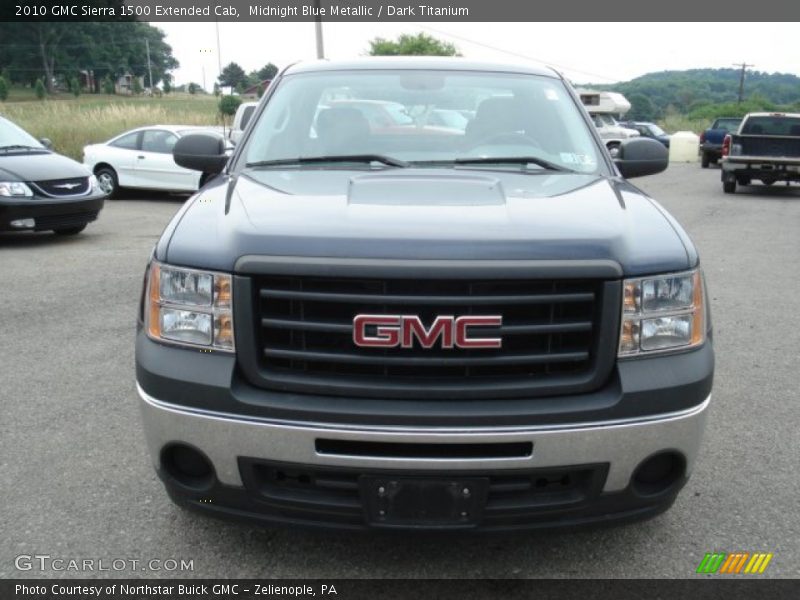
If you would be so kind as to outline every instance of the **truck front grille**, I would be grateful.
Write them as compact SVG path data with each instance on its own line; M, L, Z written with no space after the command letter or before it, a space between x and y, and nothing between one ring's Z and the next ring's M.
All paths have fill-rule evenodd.
M381 398L454 399L510 397L572 392L589 388L608 374L609 362L597 360L600 354L611 350L609 341L616 335L616 318L603 318L604 298L615 295L618 283L595 280L464 280L342 278L279 276L254 277L253 300L260 385L286 391ZM503 315L502 327L480 329L481 336L502 337L501 349L419 348L362 348L353 343L353 317L359 314L386 315L417 315L428 326L438 315Z

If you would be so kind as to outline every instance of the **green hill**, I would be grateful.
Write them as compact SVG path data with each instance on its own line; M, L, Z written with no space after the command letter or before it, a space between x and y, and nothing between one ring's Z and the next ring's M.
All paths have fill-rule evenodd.
M599 90L613 90L624 94L633 105L631 118L652 119L662 118L671 111L692 116L704 117L718 110L720 105L737 102L739 85L740 70L732 68L720 69L695 69L683 71L666 71L650 73L626 82L611 84L580 84L584 87ZM743 109L756 110L782 107L800 110L800 77L790 74L747 71L745 80Z

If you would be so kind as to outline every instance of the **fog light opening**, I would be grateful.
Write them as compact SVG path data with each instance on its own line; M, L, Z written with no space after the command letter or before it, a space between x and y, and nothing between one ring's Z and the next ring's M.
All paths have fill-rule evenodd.
M9 223L12 228L21 229L30 229L34 228L36 224L35 219L31 218L21 219L13 220Z
M686 467L686 461L683 455L674 451L662 451L644 460L635 471L631 481L634 492L642 496L653 496L661 494L671 489L684 478Z
M213 486L215 479L214 469L209 459L201 451L184 444L172 444L163 449L161 455L161 465L164 471L176 482L188 488L196 490L206 490Z

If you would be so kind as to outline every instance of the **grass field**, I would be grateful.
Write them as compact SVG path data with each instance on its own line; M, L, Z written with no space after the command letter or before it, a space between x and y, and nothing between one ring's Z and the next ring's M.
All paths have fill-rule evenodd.
M50 138L56 151L80 161L82 157L82 147L88 144L105 141L118 134L135 127L160 124L199 125L221 125L216 97L208 95L172 94L160 98L115 96L88 94L76 98L65 94L42 101L12 94L8 101L0 104L0 114L21 126L37 138Z

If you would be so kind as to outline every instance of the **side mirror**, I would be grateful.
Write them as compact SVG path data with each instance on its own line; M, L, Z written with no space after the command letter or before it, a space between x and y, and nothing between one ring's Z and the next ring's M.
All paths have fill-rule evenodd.
M669 153L665 146L659 142L650 138L640 137L622 141L614 161L622 176L626 178L631 178L654 174L664 171L668 166Z
M218 174L224 169L229 159L229 155L225 152L225 145L223 137L200 133L193 133L179 138L173 148L173 156L175 163L182 167L193 170L200 171L207 174Z
M48 138L40 138L39 141L46 149L51 150L53 149L53 145L52 141Z

